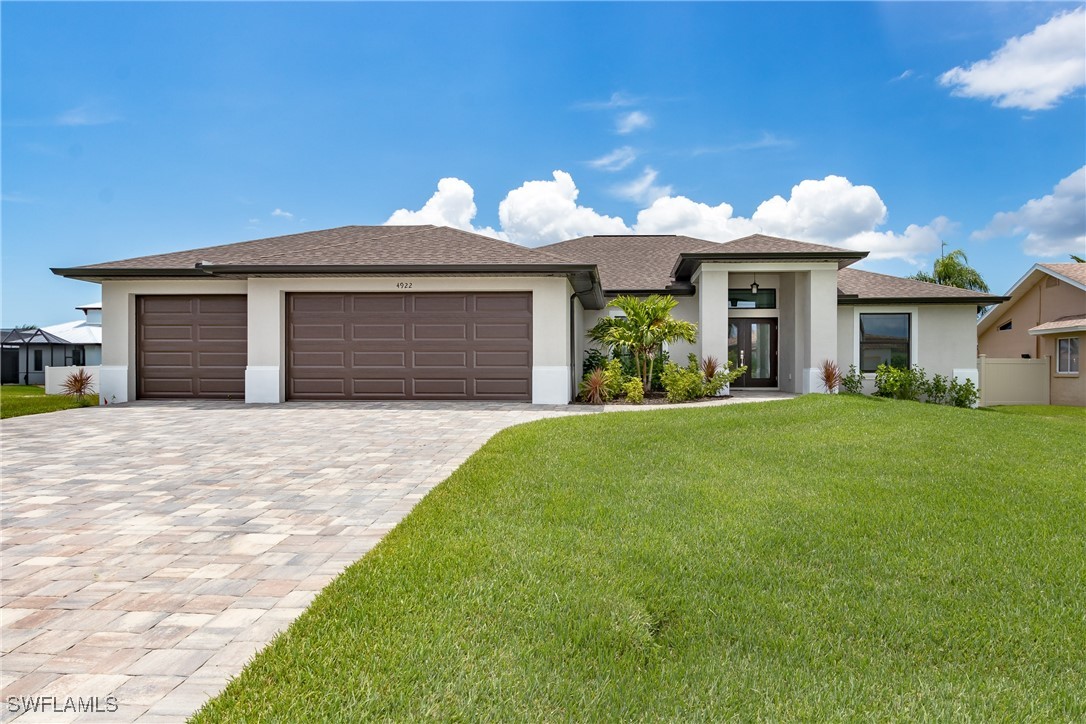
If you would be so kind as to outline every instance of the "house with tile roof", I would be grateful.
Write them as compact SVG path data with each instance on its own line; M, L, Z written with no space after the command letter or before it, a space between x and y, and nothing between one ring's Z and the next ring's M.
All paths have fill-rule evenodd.
M1080 352L1086 339L1086 263L1037 263L1007 291L1007 302L988 311L978 322L978 345L980 353L991 359L1047 359L1049 404L1086 406L1086 378L1080 370Z
M587 343L585 332L602 315L616 313L606 302L618 295L670 294L679 301L674 314L699 325L696 345L677 344L668 352L677 360L692 352L749 368L733 387L820 392L817 371L822 360L835 360L845 369L854 364L870 377L880 363L923 366L929 372L976 380L976 308L1005 298L853 269L867 252L760 235L719 243L683 236L588 236L532 249L453 228L424 226L351 226L55 270L56 274L103 285L102 399L115 403L141 398L229 398L264 404L296 399L359 399L517 400L563 405L574 397Z

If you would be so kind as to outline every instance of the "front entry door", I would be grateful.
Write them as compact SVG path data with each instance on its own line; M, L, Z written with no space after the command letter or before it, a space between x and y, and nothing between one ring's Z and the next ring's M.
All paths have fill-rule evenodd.
M747 365L747 371L732 384L737 387L778 387L778 340L777 319L736 318L729 320L729 367L733 369L738 366Z

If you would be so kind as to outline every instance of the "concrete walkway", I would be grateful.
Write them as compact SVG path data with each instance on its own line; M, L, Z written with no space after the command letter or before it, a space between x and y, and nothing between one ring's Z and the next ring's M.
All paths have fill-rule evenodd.
M82 409L5 420L0 426L2 495L0 590L2 721L182 721L225 685L253 655L300 614L322 587L376 544L428 492L495 433L511 425L549 417L596 412L600 408L490 403L294 403L270 406L169 402ZM713 405L791 397L761 393L701 404ZM94 706L106 713L57 712L67 705ZM614 410L657 409L674 406L607 406ZM47 711L22 713L18 705L36 703Z

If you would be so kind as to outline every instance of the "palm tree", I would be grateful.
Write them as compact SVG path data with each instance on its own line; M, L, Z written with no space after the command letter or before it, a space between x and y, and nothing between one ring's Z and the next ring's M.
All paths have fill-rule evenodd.
M671 295L653 295L643 299L632 296L618 296L607 305L621 310L623 317L602 317L588 333L590 339L613 349L628 350L632 355L646 393L650 391L654 362L663 344L681 340L691 343L696 342L697 324L673 318L670 313L678 303Z
M921 281L988 293L990 289L978 271L968 265L968 260L964 251L957 249L942 256L934 262L933 273L929 274L923 271L918 272L908 278Z
M1086 258L1074 254L1070 254L1071 259L1076 263L1086 263Z

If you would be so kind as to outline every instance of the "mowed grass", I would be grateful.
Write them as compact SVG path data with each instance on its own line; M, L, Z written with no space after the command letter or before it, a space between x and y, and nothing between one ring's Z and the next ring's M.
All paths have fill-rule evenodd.
M46 395L43 387L36 386L14 385L2 385L0 389L0 419L42 413L87 406L96 406L98 402L98 395L86 396L85 401L81 402L75 398L63 395Z
M1043 405L1027 405L1025 406L998 406L985 409L990 411L1007 414L1054 418L1064 421L1086 425L1086 407L1082 407ZM1082 429L1086 432L1086 428Z
M809 396L786 402L575 417L533 423L501 432L434 491L377 547L324 590L307 611L195 717L196 721L521 720L1082 720L1086 715L1086 452L1081 428L1037 418L847 396Z

